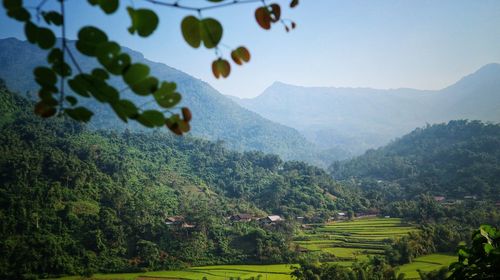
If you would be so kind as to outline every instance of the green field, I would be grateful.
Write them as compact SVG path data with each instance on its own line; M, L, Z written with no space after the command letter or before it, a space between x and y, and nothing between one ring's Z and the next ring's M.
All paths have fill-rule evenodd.
M343 265L349 265L356 259L365 259L369 255L383 254L389 240L406 234L417 229L404 223L398 218L370 218L346 222L341 222L324 225L319 225L311 229L306 230L296 237L295 243L306 250L328 253L338 259L335 263ZM289 274L291 270L290 265L282 264L278 265L227 265L196 267L174 271L164 271L140 273L110 274L97 274L91 279L128 280L179 279L200 280L204 277L211 280L220 280L239 277L244 280L254 277L256 280L259 275L261 280L287 280L291 279ZM456 259L456 257L443 254L433 254L416 258L413 263L404 265L399 268L399 273L405 273L407 279L419 279L417 269L428 271L438 269L443 266L447 266ZM79 276L61 278L69 280L81 279Z
M261 274L261 280L287 280L291 279L290 272L290 265L278 264L280 265L223 265L215 266L193 267L187 269L175 271L164 271L141 273L106 274L95 274L92 279L123 280L133 280L137 279L152 280L155 276L159 279L180 279L201 280L204 276L211 280L218 280L229 279L229 277L241 277L241 279L247 279L253 277L257 278ZM81 279L81 277L74 276L70 277L61 278L59 279L72 280Z
M452 262L457 261L457 257L455 256L444 254L432 254L416 258L412 263L403 265L399 267L399 273L405 273L406 279L420 279L417 270L419 269L423 271L430 271L439 269L444 266L449 266Z
M390 239L405 235L412 231L416 230L415 228L402 222L399 218L368 218L366 219L360 219L352 221L338 222L326 225L323 225L307 230L302 234L296 237L295 243L304 249L311 251L317 251L331 254L332 257L344 260L353 260L366 258L369 255L383 254L386 247Z

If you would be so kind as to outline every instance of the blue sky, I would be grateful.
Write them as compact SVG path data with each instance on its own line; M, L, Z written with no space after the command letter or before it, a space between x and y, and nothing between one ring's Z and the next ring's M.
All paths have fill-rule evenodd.
M121 10L112 16L106 16L96 8L92 8L83 0L67 0L69 38L75 38L78 29L84 25L97 25L106 30L112 39L141 52L149 59L167 64L208 82L223 93L243 97L256 96L275 81L308 86L343 86L354 87L439 89L476 70L484 64L500 61L500 0L303 0L295 10L285 9L284 16L297 22L298 28L288 34L278 24L269 31L261 30L254 20L253 13L258 4L246 4L203 13L221 20L225 28L222 42L231 47L246 45L252 53L252 61L243 67L235 66L229 79L216 80L211 74L210 65L215 56L213 50L193 49L183 41L179 27L181 19L190 12L163 7L155 7L160 16L160 26L151 37L145 39L128 34L129 19L124 9L127 5L148 6L142 1L121 1ZM0 8L0 38L13 37L24 39L22 26L6 17L4 10ZM181 0L181 3L193 5L204 4L203 0ZM289 1L274 0L286 7ZM34 5L40 1L24 1L29 5ZM224 54L228 58L229 50L223 48Z

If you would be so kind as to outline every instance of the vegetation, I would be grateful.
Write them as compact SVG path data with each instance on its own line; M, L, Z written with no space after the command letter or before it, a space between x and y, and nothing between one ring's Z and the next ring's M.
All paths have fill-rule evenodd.
M404 274L397 275L395 268L386 263L383 258L378 257L374 257L364 261L355 263L350 267L343 266L336 264L325 263L321 264L307 260L301 262L299 267L296 267L294 271L291 273L294 279L303 280L315 280L319 279L324 280L350 280L354 279L365 280L402 280L405 278Z
M68 119L41 120L27 113L30 102L1 89L0 183L0 272L1 278L29 278L33 276L46 277L51 275L78 274L90 275L95 272L116 272L173 268L199 264L244 263L275 263L290 262L296 253L291 245L295 216L309 216L328 217L339 209L359 207L356 197L334 182L323 170L298 162L282 162L279 157L255 152L239 153L226 150L218 144L190 138L179 138L159 132L148 134L132 133L94 132ZM286 221L273 225L263 225L258 222L234 223L226 218L237 213L249 213L256 217L263 217L267 214L281 215ZM176 215L184 215L187 226L166 225L165 218Z
M443 269L448 273L447 267L453 262L457 260L457 256L450 254L445 254L435 253L437 254L432 254L415 258L412 262L402 265L398 267L398 273L405 273L405 279L424 279L424 280L429 278L425 278L429 273L435 274ZM439 278L433 278L436 279L444 279L444 276ZM423 277L421 276L426 275Z
M470 246L461 245L458 250L458 261L450 265L451 274L450 279L498 279L500 276L500 232L497 228L487 225L482 225L479 229L474 232L472 236L472 242Z
M334 178L341 180L353 180L365 191L368 198L379 201L381 206L390 201L406 199L415 199L419 194L426 193L436 196L442 196L450 200L462 200L467 196L474 196L478 199L483 199L492 201L500 200L500 124L486 124L479 121L471 121L461 120L420 128L384 147L374 150L367 151L364 155L348 161L334 163L329 169Z

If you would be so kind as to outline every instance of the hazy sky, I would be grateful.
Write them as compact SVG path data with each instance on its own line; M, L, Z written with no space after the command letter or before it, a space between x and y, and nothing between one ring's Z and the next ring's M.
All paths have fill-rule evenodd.
M424 89L438 89L448 85L485 64L500 61L500 0L302 0L295 10L285 9L284 16L295 20L299 26L294 32L286 33L281 25L276 25L269 31L262 30L255 22L253 13L258 4L241 5L204 13L204 15L218 18L225 27L222 43L232 47L246 45L252 53L252 62L242 67L233 66L232 75L227 79L217 80L211 75L210 64L215 57L214 50L192 49L183 41L179 26L181 20L188 12L157 6L160 17L160 28L150 37L146 39L128 34L129 19L124 9L126 5L145 6L144 1L121 1L121 11L111 16L106 16L96 8L90 8L85 0L67 0L69 32L71 38L75 38L78 28L87 24L100 26L107 31L111 39L143 53L146 58L167 64L208 82L223 93L243 97L256 96L275 81L308 86L337 86L391 88L406 87ZM11 37L24 38L22 26L6 17L4 9L0 7L0 38ZM181 0L181 3L193 5L204 4L202 0ZM287 7L289 1L275 0ZM223 48L225 57L229 57L229 50ZM28 5L40 2L27 0Z

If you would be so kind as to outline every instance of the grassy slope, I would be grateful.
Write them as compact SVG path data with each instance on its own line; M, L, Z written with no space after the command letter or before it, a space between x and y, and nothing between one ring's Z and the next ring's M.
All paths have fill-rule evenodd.
M439 269L444 266L449 266L453 262L457 260L456 256L444 254L433 254L429 255L416 258L412 263L403 265L399 267L399 273L405 273L406 279L420 279L417 270L419 269L423 271L430 271Z

